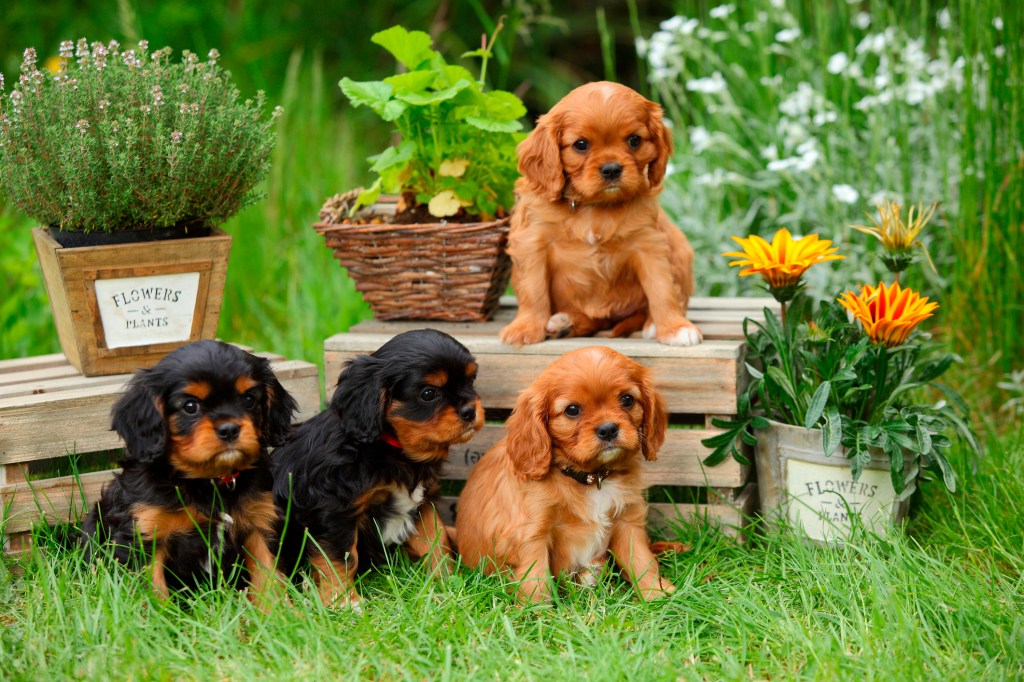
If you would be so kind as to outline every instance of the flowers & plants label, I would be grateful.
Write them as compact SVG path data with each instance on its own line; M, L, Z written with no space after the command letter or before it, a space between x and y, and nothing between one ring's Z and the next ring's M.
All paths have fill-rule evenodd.
M849 466L835 466L790 459L786 463L786 486L791 498L788 506L790 523L795 527L801 527L811 537L818 541L842 539L849 536L852 516L859 516L866 528L883 536L891 524L892 510L896 495L888 470L865 468L855 481Z
M111 349L155 344L189 341L192 329L200 278L198 271L150 276L95 280L95 291L107 348Z

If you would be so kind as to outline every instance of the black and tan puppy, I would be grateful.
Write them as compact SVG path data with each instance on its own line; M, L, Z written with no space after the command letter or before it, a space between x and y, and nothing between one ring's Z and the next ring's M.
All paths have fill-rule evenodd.
M139 371L113 409L113 427L126 443L122 470L104 489L101 498L83 525L84 536L99 542L113 542L117 559L124 563L146 557L151 562L153 587L158 595L165 598L170 591L209 582L218 571L236 585L248 578L250 598L257 603L269 585L277 582L271 549L276 520L266 448L280 444L289 433L296 403L273 374L268 361L225 343L201 340L173 351L152 368ZM94 542L86 542L89 555L95 551Z
M399 334L370 355L356 357L342 370L329 408L301 426L292 440L273 454L274 498L284 523L282 531L282 562L287 565L309 564L323 604L359 605L359 596L352 585L356 573L385 558L387 549L403 545L413 558L425 557L432 568L442 563L452 554L450 542L433 504L437 496L440 471L451 445L468 441L483 424L483 409L473 386L478 366L469 351L449 335L428 328Z

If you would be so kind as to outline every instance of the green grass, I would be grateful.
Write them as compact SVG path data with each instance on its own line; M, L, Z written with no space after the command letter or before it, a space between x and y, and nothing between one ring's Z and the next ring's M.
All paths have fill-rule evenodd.
M716 532L697 526L680 526L672 535L693 545L692 551L663 559L663 571L679 588L670 599L645 604L614 574L591 589L562 585L556 603L538 607L518 607L504 580L461 567L450 578L434 579L403 557L366 577L359 587L364 599L363 614L325 609L305 592L294 592L293 605L262 616L240 594L218 589L162 604L151 596L147 575L104 562L94 566L40 534L41 550L19 560L0 562L0 656L6 680L70 678L207 679L358 677L373 679L806 679L967 680L1020 678L1024 673L1024 589L1024 482L1012 473L1024 467L1024 434L1020 431L989 439L989 456L975 475L961 462L962 491L951 496L938 485L926 485L906 532L885 540L860 535L844 547L824 548L806 544L787 532L753 536L742 546Z

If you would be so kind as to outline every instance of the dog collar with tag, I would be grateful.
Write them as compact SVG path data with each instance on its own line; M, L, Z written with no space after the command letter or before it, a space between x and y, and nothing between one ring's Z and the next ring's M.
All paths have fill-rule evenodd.
M561 473L571 478L584 485L595 485L596 489L600 490L602 482L614 473L606 467L592 472L579 471L567 465L558 467Z

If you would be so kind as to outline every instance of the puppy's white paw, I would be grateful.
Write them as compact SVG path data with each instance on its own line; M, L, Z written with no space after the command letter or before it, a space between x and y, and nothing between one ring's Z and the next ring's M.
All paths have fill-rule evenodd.
M562 312L558 312L551 316L546 325L546 330L547 334L556 338L561 338L565 336L571 331L572 323L570 316L566 313Z
M698 327L692 325L690 326L684 326L679 329L673 334L657 338L660 342L667 345L680 346L691 346L698 345L703 340L703 336Z
M642 337L645 339L657 339L657 329L655 324L652 322L647 324L644 328L642 332Z

